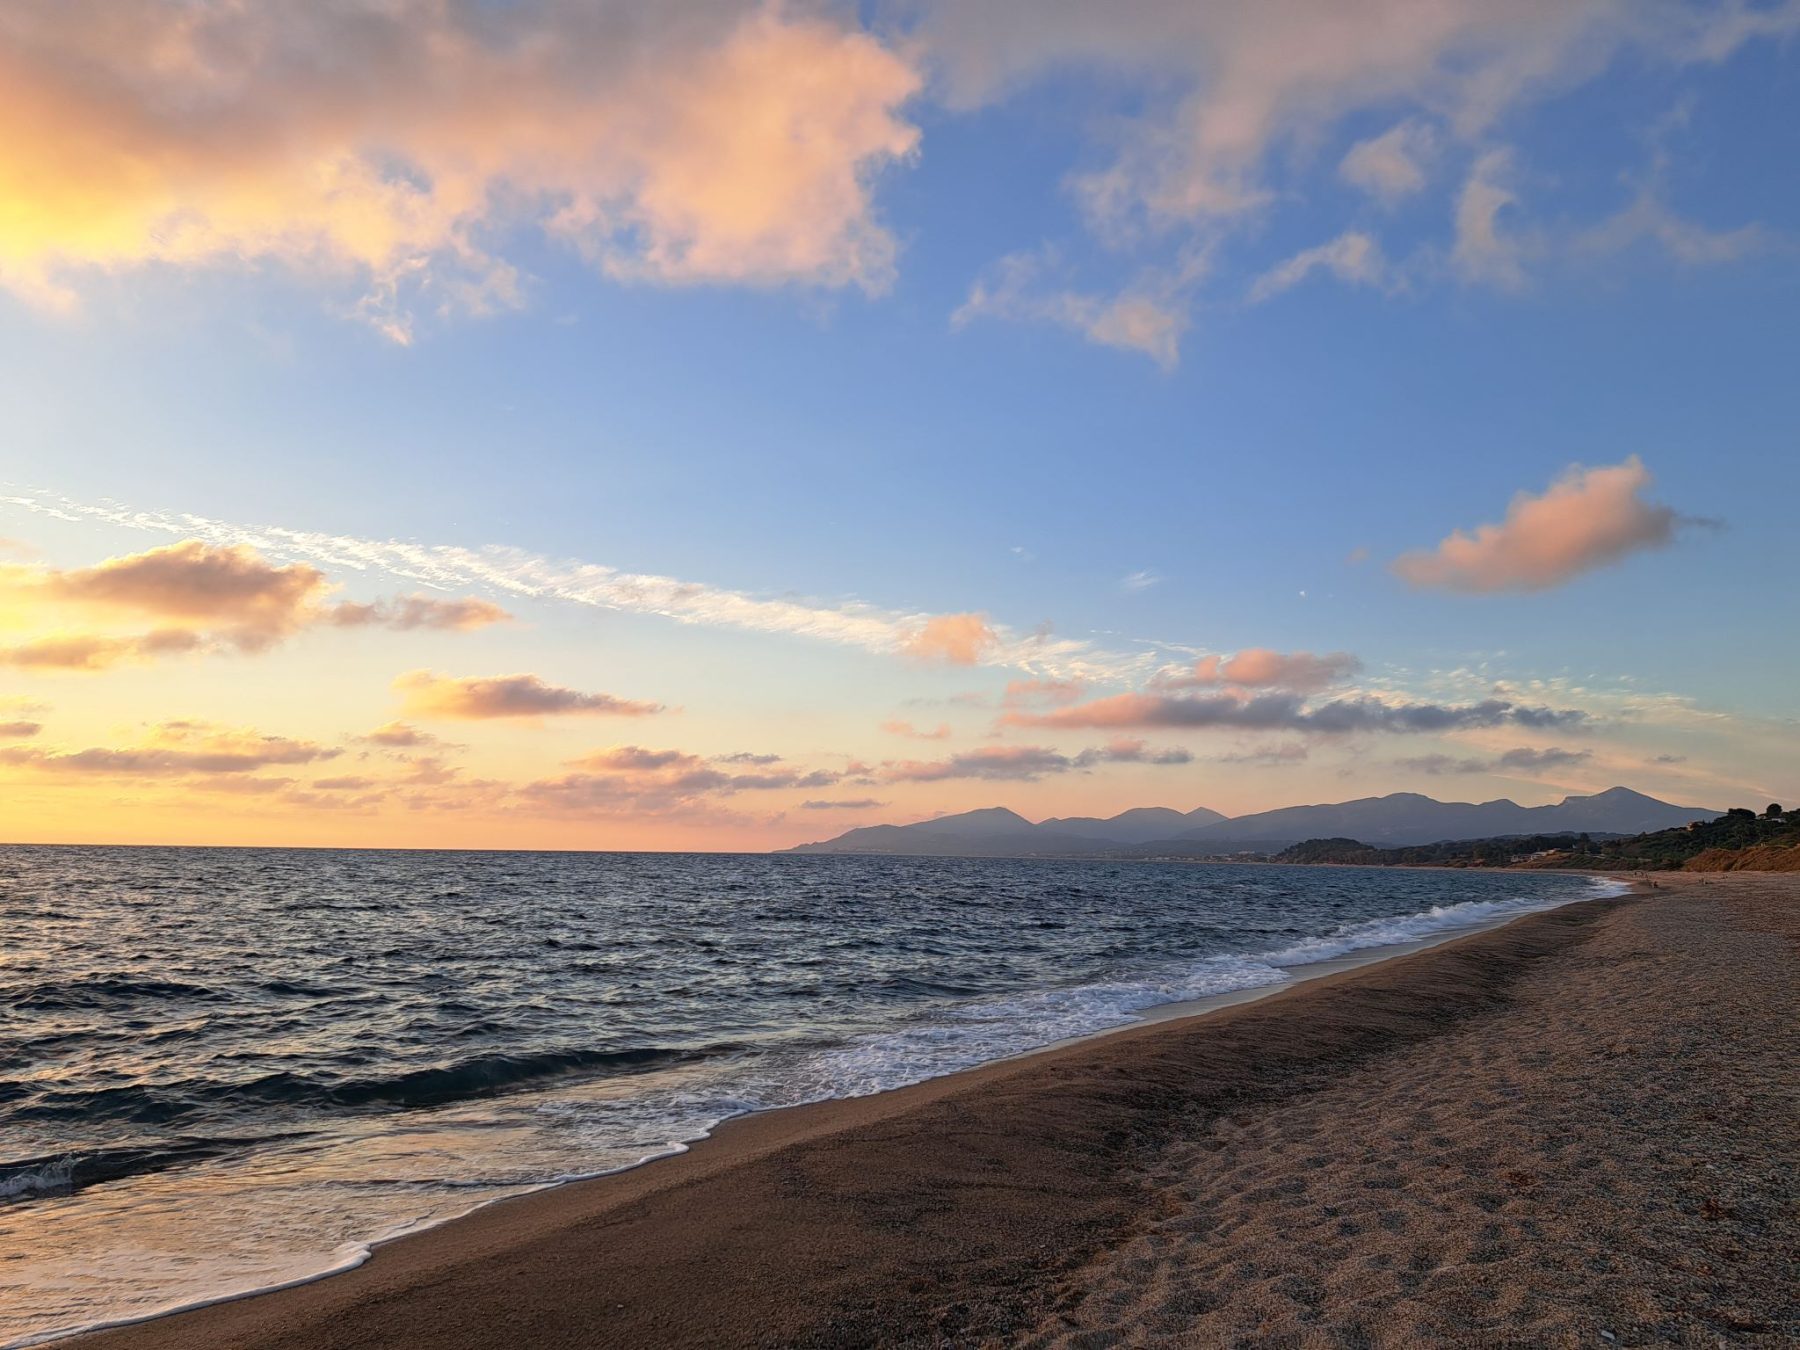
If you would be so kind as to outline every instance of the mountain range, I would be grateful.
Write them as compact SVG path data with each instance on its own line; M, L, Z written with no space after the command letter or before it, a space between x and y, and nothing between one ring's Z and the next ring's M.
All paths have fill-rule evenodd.
M1374 845L1395 846L1564 831L1604 835L1633 835L1715 818L1719 811L1673 805L1621 786L1589 796L1571 796L1554 805L1526 808L1504 798L1481 803L1441 802L1421 794L1399 793L1338 803L1289 807L1232 818L1205 808L1184 812L1162 807L1135 808L1109 818L1080 817L1052 818L1035 823L1004 807L985 808L905 825L875 825L853 829L833 839L796 846L786 852L974 856L1204 856L1245 852L1273 852L1306 839L1343 837Z

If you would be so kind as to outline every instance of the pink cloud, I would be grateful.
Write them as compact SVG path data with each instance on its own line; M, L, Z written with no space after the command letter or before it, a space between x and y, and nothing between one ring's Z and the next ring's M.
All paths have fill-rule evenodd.
M1334 652L1317 655L1307 652L1282 653L1263 648L1246 648L1229 657L1209 656L1197 660L1190 674L1167 677L1157 682L1163 688L1213 687L1278 688L1302 692L1313 692L1343 681L1361 669L1361 661L1347 652Z
M966 666L975 664L998 643L998 637L984 614L962 613L933 617L906 639L902 649L906 655L923 662Z
M1036 704L1065 705L1077 701L1085 689L1079 681L1036 678L1009 681L1004 691L1003 702L1008 708Z
M396 294L404 287L432 296L433 307L477 314L521 303L518 269L488 250L511 229L526 225L570 244L611 276L665 283L816 284L882 290L892 278L896 242L874 216L872 178L913 155L920 133L899 115L922 81L912 62L842 16L809 7L737 2L637 7L566 4L471 6L428 0L317 6L258 0L198 6L151 0L28 4L9 15L0 49L0 123L38 129L0 145L0 198L31 202L0 236L0 284L46 304L70 306L85 275L147 264L191 266L261 260L367 287L359 312L397 342L410 340L411 316Z
M928 730L917 728L912 722L901 720L891 720L882 723L880 729L888 734L910 739L923 740L941 740L949 738L952 733L948 724L941 724Z
M1408 553L1392 563L1392 571L1413 586L1476 593L1540 590L1560 585L1583 573L1616 562L1634 552L1668 546L1682 520L1672 508L1647 501L1642 495L1652 477L1635 454L1616 466L1594 468L1574 465L1540 497L1521 492L1513 500L1502 523L1480 525L1472 533L1456 530L1433 550Z

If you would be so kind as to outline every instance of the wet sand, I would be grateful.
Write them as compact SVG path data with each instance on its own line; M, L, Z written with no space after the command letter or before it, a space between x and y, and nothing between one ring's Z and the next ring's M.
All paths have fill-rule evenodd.
M1161 1022L879 1096L733 1121L685 1157L510 1202L383 1248L362 1268L324 1281L82 1338L83 1350L212 1347L1015 1344L1044 1346L1791 1343L1800 1337L1800 1074L1795 1065L1800 878L1738 874L1656 876L1659 889L1621 900L1582 903L1202 1017Z

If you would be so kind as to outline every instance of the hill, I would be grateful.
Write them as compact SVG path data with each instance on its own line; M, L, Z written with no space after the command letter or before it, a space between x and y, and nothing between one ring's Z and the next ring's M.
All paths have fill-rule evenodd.
M955 814L901 826L884 824L857 828L829 840L801 845L782 851L800 853L872 853L917 856L1063 856L1114 852L1225 820L1221 814L1201 807L1189 812L1160 807L1135 808L1109 818L1077 817L1048 819L1034 824L1007 808L995 807Z
M1337 838L1380 848L1540 834L1634 835L1709 818L1718 813L1701 808L1675 806L1619 786L1593 796L1569 797L1553 806L1527 808L1505 799L1483 803L1447 803L1409 792L1333 804L1293 807L1230 819L1205 808L1184 812L1162 807L1135 808L1107 818L1082 817L1052 818L1035 823L1004 807L987 808L905 825L868 825L828 840L796 846L786 852L972 856L1035 856L1200 857L1277 852L1305 839Z
M1589 796L1572 796L1553 806L1523 807L1505 798L1482 803L1441 802L1421 794L1399 793L1332 804L1292 807L1235 818L1183 835L1178 842L1204 852L1253 847L1273 851L1307 839L1348 838L1379 847L1568 832L1630 835L1675 827L1716 816L1716 810L1672 805L1620 786Z
M1410 866L1503 866L1624 871L1684 870L1701 871L1740 870L1800 871L1800 813L1771 805L1761 816L1746 808L1736 808L1714 819L1632 836L1606 836L1587 832L1443 842L1420 846L1382 848L1348 837L1311 839L1291 846L1274 856L1273 862Z

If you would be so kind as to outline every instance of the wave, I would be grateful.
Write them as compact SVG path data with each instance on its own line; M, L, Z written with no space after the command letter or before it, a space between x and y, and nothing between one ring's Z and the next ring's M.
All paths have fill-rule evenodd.
M249 1137L177 1138L153 1146L109 1148L70 1152L59 1156L0 1161L0 1202L28 1200L52 1195L67 1194L96 1185L205 1160L293 1136L292 1131L280 1134Z
M279 1072L248 1080L192 1079L172 1083L127 1085L87 1091L69 1089L43 1091L12 1112L17 1119L85 1121L116 1120L142 1125L164 1124L215 1107L271 1106L317 1110L410 1109L498 1095L512 1089L574 1074L592 1077L643 1072L733 1050L735 1046L718 1046L703 1052L646 1046L607 1051L578 1050L485 1055L384 1076L331 1080L296 1072Z
M642 1072L692 1060L698 1053L662 1047L639 1047L608 1051L579 1050L478 1056L448 1065L419 1069L393 1076L353 1080L341 1084L319 1085L300 1078L281 1085L276 1080L292 1077L280 1074L255 1086L264 1099L291 1100L284 1094L293 1087L301 1100L344 1106L427 1106L455 1100L496 1095L515 1086L578 1073L590 1077L606 1074Z
M66 981L51 981L30 987L12 997L12 1006L21 1011L76 1011L111 1008L158 1000L221 1001L228 996L207 987L179 981L146 979L107 974Z
M1307 938L1288 947L1262 956L1270 965L1285 968L1338 958L1356 952L1418 941L1461 930L1495 924L1585 898L1598 898L1621 893L1627 888L1605 879L1595 879L1595 894L1548 900L1541 897L1515 897L1492 901L1470 901L1432 907L1426 911L1345 924L1325 934Z

